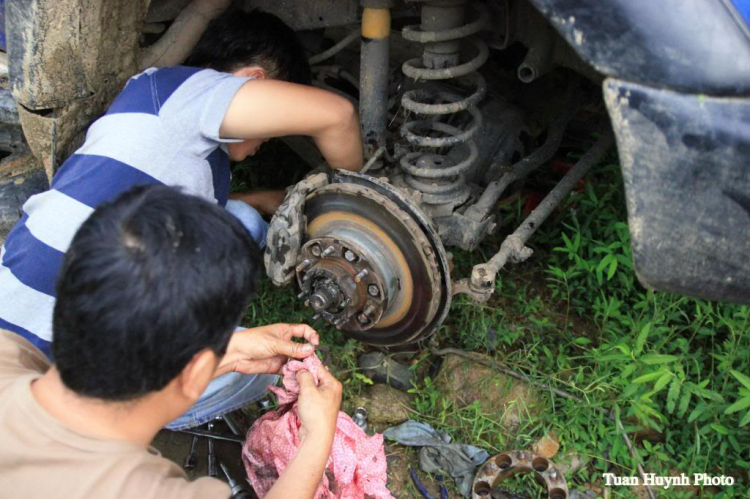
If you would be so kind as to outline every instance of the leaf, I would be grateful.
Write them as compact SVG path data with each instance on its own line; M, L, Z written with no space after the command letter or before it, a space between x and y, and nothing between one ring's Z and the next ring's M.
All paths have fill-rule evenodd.
M612 348L616 348L626 355L630 355L631 351L628 345L627 345L623 343L620 343L616 345Z
M658 379L654 386L653 393L656 393L662 390L669 382L672 379L673 375L671 372L667 372L662 376Z
M614 258L612 254L607 254L600 262L598 266L597 267L597 272L602 272L603 270Z
M737 371L734 370L730 370L731 374L744 386L749 389L750 389L750 377L747 376Z
M678 412L678 416L683 417L686 413L690 403L692 396L692 391L687 385L684 390L682 390L683 394L679 405Z
M668 363L678 360L678 357L673 355L659 354L651 354L643 356L640 360L649 365L652 365Z
M636 339L635 348L634 354L638 357L642 351L649 334L651 327L651 322L648 322L641 330Z
M714 391L698 386L698 387L694 388L694 393L702 397L719 402L723 402L724 398L721 395Z
M360 373L354 373L354 378L368 385L372 385L374 384L373 380L366 376Z
M679 378L675 376L670 386L667 396L667 409L670 414L674 413L677 401L678 400L682 384Z
M563 231L561 235L565 245L566 249L570 252L574 252L573 244L572 243L568 237Z
M740 411L749 407L750 407L750 397L744 397L746 398L739 399L733 404L725 410L725 414L729 414Z
M688 423L690 423L694 421L698 418L705 412L708 407L705 403L700 403L691 413L689 417L688 418Z
M591 340L587 338L583 337L579 337L574 340L574 343L580 345L587 345L591 343Z
M600 363L610 362L617 361L617 362L627 360L630 358L625 355L619 354L610 354L599 357L596 357L596 361Z
M634 384L640 384L648 382L656 379L662 376L666 372L662 369L660 370L651 372L638 377L631 382Z
M722 425L716 423L712 423L710 426L718 433L722 434L723 435L728 435L730 430Z
M609 268L607 274L607 280L611 280L612 278L615 274L617 269L618 263L617 259L613 257L609 266Z
M747 425L749 422L750 424L750 411L748 411L740 422L739 425L741 427Z

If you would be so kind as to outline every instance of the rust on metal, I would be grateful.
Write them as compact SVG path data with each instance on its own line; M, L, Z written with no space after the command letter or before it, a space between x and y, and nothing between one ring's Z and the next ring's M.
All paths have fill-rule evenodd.
M472 489L472 499L489 499L496 496L495 492L503 481L517 474L533 473L535 480L547 490L549 499L568 499L569 493L567 484L563 475L551 460L531 452L522 450L516 450L501 453L488 459L480 468L475 477Z

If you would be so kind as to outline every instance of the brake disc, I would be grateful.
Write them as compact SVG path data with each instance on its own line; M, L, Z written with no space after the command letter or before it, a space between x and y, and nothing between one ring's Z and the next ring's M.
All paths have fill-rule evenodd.
M412 342L427 337L439 327L448 312L451 298L450 278L445 250L427 218L414 203L391 185L368 176L346 172L333 172L330 178L330 183L309 193L305 199L306 237L296 262L296 275L301 291L298 297L315 310L316 314L357 340L378 345L394 345Z

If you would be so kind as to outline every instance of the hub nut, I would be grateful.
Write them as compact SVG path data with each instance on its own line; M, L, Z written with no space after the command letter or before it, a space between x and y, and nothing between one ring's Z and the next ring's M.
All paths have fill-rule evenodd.
M370 296L377 297L379 294L379 290L376 284L370 284L368 287L368 293Z
M311 249L311 253L316 257L320 257L321 253L321 249L320 246L316 245L314 245Z
M353 262L357 260L357 256L350 250L346 250L344 253L344 258L349 262Z

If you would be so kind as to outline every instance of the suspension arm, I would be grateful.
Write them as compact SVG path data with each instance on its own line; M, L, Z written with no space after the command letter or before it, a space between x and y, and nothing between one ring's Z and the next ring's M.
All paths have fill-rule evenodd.
M569 91L565 106L560 114L551 124L544 144L532 153L511 166L509 171L488 185L477 202L466 210L465 216L470 219L479 222L484 220L500 198L509 185L516 181L524 178L543 164L551 159L559 148L566 128L580 100L574 96L574 92Z
M477 265L472 269L471 279L463 279L454 286L454 294L463 293L469 294L472 298L479 302L486 302L494 290L496 275L505 265L509 261L516 263L524 261L531 256L532 250L524 245L527 241L573 188L604 155L613 142L613 135L611 130L607 130L552 190L515 231L504 240L498 252L486 263Z

